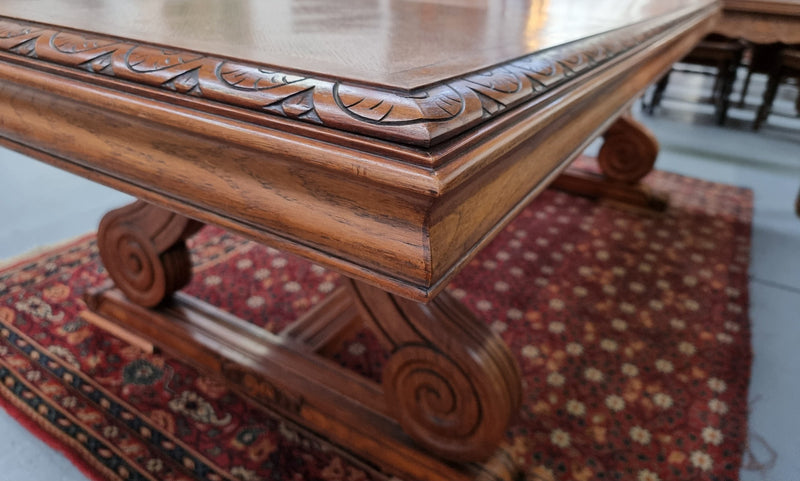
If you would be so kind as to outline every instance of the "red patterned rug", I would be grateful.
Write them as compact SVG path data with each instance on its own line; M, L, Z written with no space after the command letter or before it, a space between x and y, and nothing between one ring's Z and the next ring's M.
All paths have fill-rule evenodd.
M448 287L506 340L522 368L525 392L522 413L507 433L506 447L524 467L526 480L737 480L746 433L746 401L751 357L747 281L752 200L747 190L656 172L648 180L671 195L671 208L662 215L629 212L549 190L540 196ZM79 319L81 293L106 281L92 236L0 270L0 399L9 413L68 456L92 478L136 480L367 480L381 477L340 449L293 425L252 408L218 382L169 357L145 354ZM188 292L276 332L334 289L339 279L334 273L208 226L190 242L197 271ZM340 361L369 374L375 363L370 336L352 341L341 352Z

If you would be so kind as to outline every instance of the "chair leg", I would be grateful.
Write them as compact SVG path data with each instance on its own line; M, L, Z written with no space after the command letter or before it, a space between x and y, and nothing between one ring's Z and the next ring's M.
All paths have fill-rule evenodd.
M736 80L738 64L738 60L730 63L725 68L721 88L718 99L716 117L717 124L721 126L725 124L730 103L730 96Z
M651 98L651 100L647 108L646 112L651 115L653 114L656 107L660 104L663 94L664 90L665 90L669 80L670 72L669 72L657 82Z
M740 97L738 107L741 108L744 106L746 95L748 91L751 78L752 74L752 70L748 69L748 70Z
M772 72L769 76L767 88L764 94L763 100L753 126L753 130L758 131L769 115L780 83L781 73L779 69L778 71Z
M800 76L798 76L796 80L796 84L798 88L798 95L796 96L795 105L795 110L798 117L800 117Z

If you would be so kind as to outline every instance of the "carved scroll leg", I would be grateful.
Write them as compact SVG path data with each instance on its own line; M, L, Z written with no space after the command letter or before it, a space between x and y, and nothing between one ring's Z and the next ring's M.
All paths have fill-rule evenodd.
M668 207L665 197L652 192L639 181L653 169L659 148L657 141L651 132L628 113L619 117L603 135L604 141L597 159L602 174L582 170L571 166L553 182L552 187L575 194L591 197L608 199L619 202L660 211Z
M102 261L114 283L132 302L145 307L154 307L163 301L167 296L186 285L191 280L191 263L189 253L184 241L203 227L201 223L141 201L136 202L108 213L103 217L98 230L98 247Z
M458 301L445 292L427 304L410 301L355 281L349 282L365 320L373 324L382 340L391 348L391 356L383 371L383 388L388 407L408 435L426 449L444 458L455 461L483 461L496 451L510 421L517 413L521 399L521 380L518 366L502 340Z

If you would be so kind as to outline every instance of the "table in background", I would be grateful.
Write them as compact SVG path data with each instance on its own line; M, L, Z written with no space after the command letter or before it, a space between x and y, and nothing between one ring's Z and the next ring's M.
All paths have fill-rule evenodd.
M757 44L765 44L781 42L787 44L800 44L800 1L796 0L723 0L723 16L714 28L714 32L733 38L741 38Z

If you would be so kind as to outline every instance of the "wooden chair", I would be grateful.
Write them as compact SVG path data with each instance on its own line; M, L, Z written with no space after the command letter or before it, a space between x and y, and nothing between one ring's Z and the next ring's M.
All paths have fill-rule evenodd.
M760 74L769 75L779 61L780 53L786 45L781 43L771 43L769 44L748 44L743 62L747 68L747 73L740 96L738 104L739 108L744 107L751 80L753 74Z
M707 66L716 68L716 78L712 93L712 99L715 106L715 117L718 125L724 124L729 106L729 98L744 51L744 44L739 40L716 35L709 35L702 41L689 53L679 63ZM686 71L674 68L657 83L646 111L651 115L660 103L669 80L670 73L675 70ZM702 72L690 71L694 73L704 73Z
M769 78L763 101L753 126L753 130L758 130L767 119L770 113L779 87L782 82L790 78L796 78L800 79L800 48L794 47L787 47L781 50L778 60L769 75ZM800 94L797 101L800 103ZM796 108L800 107L796 104Z

